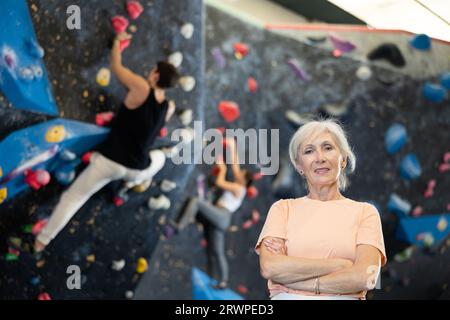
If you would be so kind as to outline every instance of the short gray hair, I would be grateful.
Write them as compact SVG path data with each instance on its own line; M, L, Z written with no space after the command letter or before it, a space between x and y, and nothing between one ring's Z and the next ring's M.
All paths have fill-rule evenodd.
M354 172L356 163L356 158L349 144L346 133L337 120L330 118L326 119L321 119L308 122L300 127L292 137L289 146L289 153L291 162L297 171L298 152L301 144L307 139L313 135L328 132L334 136L338 147L343 157L347 162L346 168L342 170L338 179L338 186L340 190L345 190L348 185L348 181L347 174Z

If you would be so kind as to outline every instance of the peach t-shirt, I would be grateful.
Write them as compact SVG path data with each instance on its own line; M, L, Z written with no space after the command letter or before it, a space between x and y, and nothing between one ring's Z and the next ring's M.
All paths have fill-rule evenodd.
M302 197L303 198L280 200L274 203L270 209L255 248L258 255L261 242L265 237L276 237L286 239L287 255L313 259L336 258L342 258L355 261L356 250L357 244L367 244L375 247L382 253L381 266L385 265L387 261L380 217L376 208L371 204L364 202L358 202L347 198L339 200L323 201ZM300 291L282 287L286 292L307 295L315 295L311 292ZM274 289L280 285L273 284L269 279L268 284L271 298L278 291ZM366 291L358 294L348 295L359 298L364 298Z

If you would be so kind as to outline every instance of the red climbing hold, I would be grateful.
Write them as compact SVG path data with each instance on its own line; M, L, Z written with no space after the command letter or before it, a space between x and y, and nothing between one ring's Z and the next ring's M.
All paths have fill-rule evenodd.
M234 44L234 48L236 57L240 59L246 56L249 52L249 48L246 44L237 42L239 43L237 43Z
M119 207L123 205L125 201L121 197L115 196L113 199L114 205L117 207Z
M131 18L131 19L135 20L140 16L144 9L143 8L141 4L137 1L129 1L127 4L127 9L128 13Z
M112 19L112 24L115 31L117 33L125 32L129 24L129 22L125 17L121 16L114 16Z
M220 170L219 166L215 166L212 168L211 175L215 177L218 175L218 174Z
M90 161L90 160L92 153L90 150L89 152L87 152L84 154L83 155L81 159L84 164L88 164Z
M219 112L226 122L231 122L239 118L240 114L239 106L234 102L230 101L221 101L218 108Z
M120 43L119 48L120 46L120 51L122 52L130 45L131 41L130 39L123 39L125 40L121 40Z
M253 180L256 181L261 180L263 176L261 172L257 172L253 174Z
M47 219L40 219L33 225L32 230L32 234L35 236L37 236L46 225L48 221Z
M201 239L200 244L200 245L202 248L206 248L207 246L207 240L203 239Z
M241 284L241 286L240 284L237 288L237 291L242 294L247 294L248 292L248 291L247 287Z
M224 127L218 127L220 128L216 128L221 134L222 135L226 134L225 133L226 128Z
M258 191L256 187L252 186L251 186L247 188L247 197L250 199L252 199L258 196Z
M102 113L98 113L96 116L96 124L99 126L105 126L109 124L112 120L114 117L114 113L112 112L104 112Z
M38 300L46 301L51 300L52 300L49 294L45 292L40 294L39 293Z
M50 182L50 175L46 170L40 169L33 171L31 169L24 171L25 177L25 183L35 190L39 190L42 187L46 185Z
M252 93L255 93L258 89L258 84L256 80L252 77L250 77L247 82L249 91Z
M168 133L168 131L166 127L163 127L160 131L159 136L162 137L166 137Z

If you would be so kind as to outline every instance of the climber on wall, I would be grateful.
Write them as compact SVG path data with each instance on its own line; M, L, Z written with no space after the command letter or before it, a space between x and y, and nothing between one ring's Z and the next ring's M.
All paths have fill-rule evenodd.
M167 101L165 91L177 83L179 75L175 67L167 62L158 62L150 72L147 78L138 75L122 65L120 42L132 38L129 34L123 32L118 34L114 40L110 58L111 70L128 90L126 97L112 125L110 134L105 142L100 145L97 151L92 154L89 165L62 195L47 224L37 236L34 247L36 253L41 252L56 236L64 227L83 204L95 193L111 181L121 179L125 181L126 189L141 184L149 186L154 175L161 170L165 162L165 154L160 150L149 150L164 124L168 121L175 111L175 102Z
M219 264L220 276L220 280L216 287L218 289L223 289L228 286L229 274L229 269L225 251L225 234L231 223L232 214L239 209L247 193L247 189L252 183L253 175L250 171L240 169L236 144L234 139L226 139L226 148L230 148L232 159L231 165L234 181L227 181L226 178L227 167L220 155L216 163L219 169L215 183L217 187L223 191L223 193L214 205L210 202L194 197L189 199L186 208L181 214L175 225L178 232L182 231L195 217L198 213L209 222L208 228L208 249L207 247L209 265L211 265L212 258L215 257Z

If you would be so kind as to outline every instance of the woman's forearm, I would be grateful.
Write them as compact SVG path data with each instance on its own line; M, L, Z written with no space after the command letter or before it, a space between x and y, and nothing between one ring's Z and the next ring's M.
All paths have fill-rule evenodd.
M311 259L280 255L271 255L266 261L262 263L262 273L267 278L284 285L322 276L344 269L352 264L349 260L341 259Z
M120 41L116 40L114 40L114 41L111 53L110 62L111 68L114 73L114 68L121 65L122 63L122 59L120 49Z
M321 293L336 294L352 294L357 293L371 289L367 284L370 274L365 275L360 268L351 267L330 274L319 277L319 290ZM308 280L300 281L298 282L285 284L286 287L297 290L315 292L316 279L310 279Z

